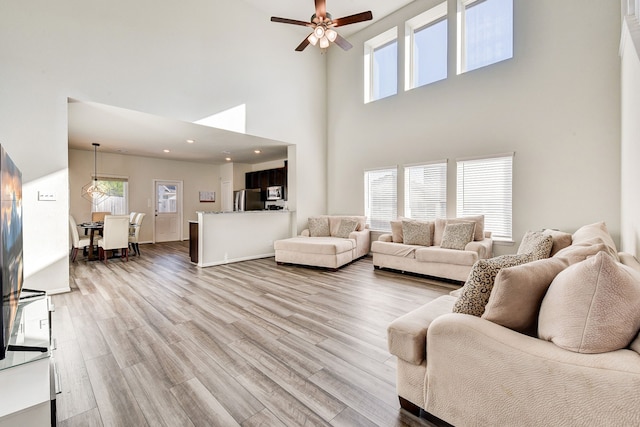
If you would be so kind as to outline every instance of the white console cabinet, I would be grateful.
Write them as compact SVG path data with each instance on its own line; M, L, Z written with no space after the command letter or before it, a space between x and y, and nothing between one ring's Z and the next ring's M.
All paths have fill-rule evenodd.
M50 322L52 309L49 297L28 291L23 291L21 296L10 342L10 348L4 360L0 360L0 427L17 426L47 427L56 425L55 412L55 366L52 355Z

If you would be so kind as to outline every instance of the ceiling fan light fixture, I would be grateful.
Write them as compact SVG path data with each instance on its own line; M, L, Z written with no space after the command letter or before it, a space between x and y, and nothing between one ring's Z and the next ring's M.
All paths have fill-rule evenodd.
M318 40L318 39L313 32L312 35L311 33L307 39L314 47L317 44Z
M329 47L330 43L327 37L323 37L319 40L319 44L320 48L324 49Z
M327 29L325 33L326 34L326 38L331 42L333 42L335 41L337 37L337 33L335 30L331 29Z
M318 39L322 39L325 35L325 31L324 27L320 26L316 26L313 33Z

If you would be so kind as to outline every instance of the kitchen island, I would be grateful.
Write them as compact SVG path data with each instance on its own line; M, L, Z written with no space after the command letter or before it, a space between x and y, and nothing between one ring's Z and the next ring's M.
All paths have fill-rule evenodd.
M197 245L198 251L196 259L198 267L206 267L253 259L269 257L275 254L273 244L275 240L291 237L295 234L295 212L286 210L261 210L259 211L229 212L218 213L214 212L197 212Z

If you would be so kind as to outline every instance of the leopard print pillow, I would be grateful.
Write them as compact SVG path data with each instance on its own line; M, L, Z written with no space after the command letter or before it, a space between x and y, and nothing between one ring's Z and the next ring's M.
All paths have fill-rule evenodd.
M496 276L501 269L511 267L529 262L533 260L533 256L528 253L517 255L504 255L488 259L481 259L475 262L469 275L468 279L462 288L460 296L456 301L453 307L453 313L459 313L468 314L480 317L484 312L492 290Z
M532 254L533 260L549 258L553 244L553 237L540 231L528 231L524 236L517 252L517 254Z
M458 223L447 223L444 229L441 244L441 248L464 250L467 244L473 241L475 228L476 224L473 222L460 222Z
M327 217L309 217L308 220L309 232L311 237L326 237L330 236L329 221Z

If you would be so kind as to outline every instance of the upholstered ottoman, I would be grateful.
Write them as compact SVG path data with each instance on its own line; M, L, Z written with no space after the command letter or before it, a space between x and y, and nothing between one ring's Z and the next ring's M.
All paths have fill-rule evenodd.
M356 243L353 239L349 239L334 237L311 237L299 236L281 240L274 241L275 259L278 264L288 263L322 267L336 269L354 260L355 256Z

